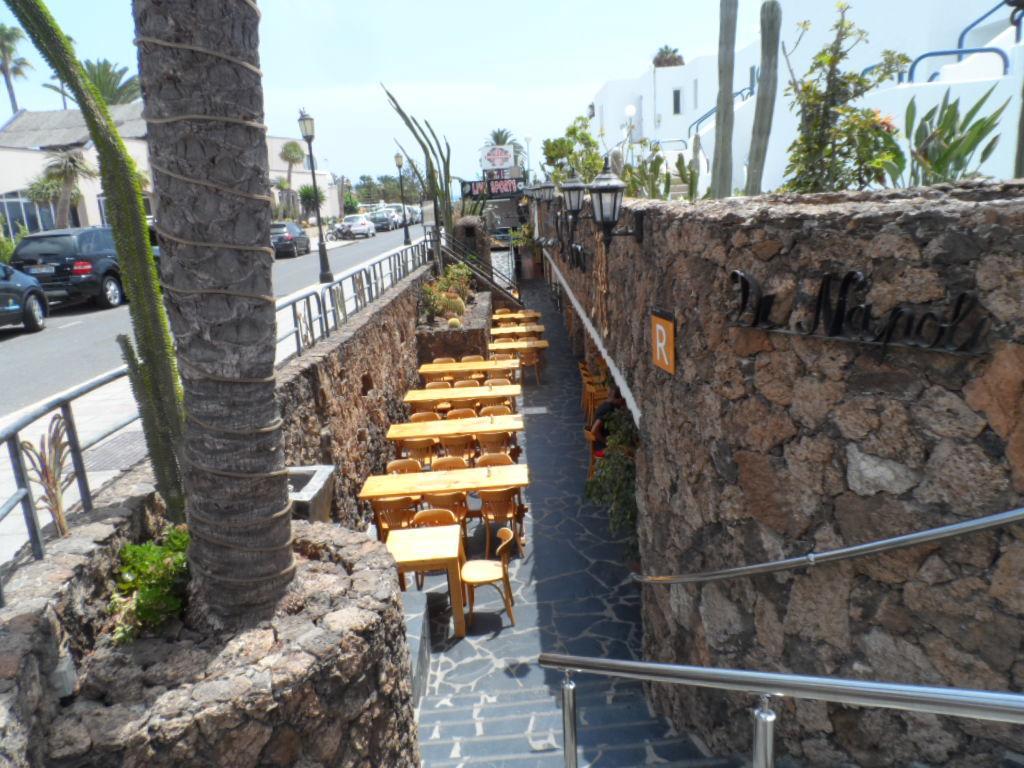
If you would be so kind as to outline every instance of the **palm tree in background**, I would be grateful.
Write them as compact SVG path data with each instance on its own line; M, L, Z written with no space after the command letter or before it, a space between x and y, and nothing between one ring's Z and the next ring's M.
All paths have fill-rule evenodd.
M82 63L88 77L107 104L125 104L136 100L141 96L138 77L135 75L125 78L130 69L126 66L121 68L116 64L105 59L95 61L85 60ZM63 98L74 100L62 87L51 84L44 84L45 88L55 91L61 94Z
M303 161L306 155L301 145L296 141L288 141L282 147L279 158L287 164L287 188L292 189L292 175L293 167Z
M47 152L47 162L44 168L44 176L51 181L60 183L60 190L57 200L55 227L59 229L69 226L70 211L73 199L77 193L79 180L93 178L98 175L97 170L89 163L81 149L70 149Z
M27 69L32 67L27 59L16 55L18 43L24 39L24 32L18 27L0 24L0 72L3 76L10 100L12 113L19 111L14 89L13 80L19 77L23 78L27 76Z
M653 64L655 68L676 66L681 66L685 64L683 56L679 53L678 48L674 48L668 45L663 45L657 51L653 59Z
M510 146L513 148L514 161L519 166L524 159L524 152L521 143L516 139L511 131L503 129L493 129L484 145L488 147L497 146Z

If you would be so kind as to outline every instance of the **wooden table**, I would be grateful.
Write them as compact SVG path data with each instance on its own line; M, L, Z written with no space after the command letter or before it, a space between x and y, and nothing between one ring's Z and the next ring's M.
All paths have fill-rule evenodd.
M502 397L512 399L522 394L522 388L520 384L511 385L426 389L414 389L407 392L403 401L411 404L418 403L461 402L477 400L481 398Z
M531 324L529 325L523 325L504 327L495 327L490 329L491 336L518 335L536 333L543 333L545 329L544 325Z
M466 633L461 567L465 560L460 525L447 525L418 528L394 529L387 535L386 547L395 559L399 573L443 570L447 572L450 597L456 637L464 637Z
M490 360L471 362L439 363L430 363L419 366L418 372L422 375L438 375L479 372L490 373L501 373L517 371L520 367L518 359L511 360Z
M516 351L520 351L528 349L547 349L550 343L546 340L531 340L529 341L505 341L491 342L488 346L489 352Z
M539 312L531 310L524 310L520 312L505 314L496 314L492 315L492 321L507 321L511 320L520 321L525 321L537 319L541 316Z
M367 478L358 496L363 500L393 496L405 496L458 491L472 492L511 487L526 487L529 483L529 473L526 463L494 467L385 475L373 475ZM393 530L388 538L395 534Z
M395 424L390 427L387 434L387 440L399 441L413 439L450 437L457 436L519 432L525 429L522 415L515 415L469 418Z

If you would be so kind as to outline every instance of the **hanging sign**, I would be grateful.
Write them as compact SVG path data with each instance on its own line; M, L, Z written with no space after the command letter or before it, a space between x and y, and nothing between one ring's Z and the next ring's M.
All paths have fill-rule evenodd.
M654 365L670 374L674 374L676 365L675 346L675 319L673 314L652 309L651 318L651 345L652 361Z
M526 185L525 179L493 179L490 180L463 181L461 187L462 197L472 199L476 198L499 199L506 199L520 196Z
M481 152L481 165L484 170L494 170L510 168L514 165L514 147L507 145L494 145L496 146L485 147Z

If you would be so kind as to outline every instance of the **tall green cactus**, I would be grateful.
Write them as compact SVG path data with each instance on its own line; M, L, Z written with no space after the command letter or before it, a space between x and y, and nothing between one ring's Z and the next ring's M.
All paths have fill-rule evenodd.
M760 195L778 85L778 67L782 10L778 0L765 0L761 7L761 60L746 181L745 195Z
M693 149L688 171L688 197L690 202L693 203L698 199L699 192L701 155L701 142L699 134L695 134L693 138Z
M69 41L41 0L6 0L8 5L39 51L78 104L99 157L101 183L127 293L130 298L129 308L135 340L135 347L125 336L118 339L128 365L130 382L137 401L158 489L167 505L169 516L175 520L184 520L184 500L176 455L180 443L183 425L182 394L167 317L162 300L143 207L138 172L119 135L105 103L76 57Z
M1018 124L1018 132L1014 171L1014 178L1020 178L1024 177L1024 107L1022 107ZM1022 90L1022 100L1024 100L1024 90Z
M732 142L734 119L734 103L733 88L738 0L720 0L720 25L718 63L719 86L717 102L715 132L715 148L713 161L711 189L713 198L722 198L730 196L732 192Z

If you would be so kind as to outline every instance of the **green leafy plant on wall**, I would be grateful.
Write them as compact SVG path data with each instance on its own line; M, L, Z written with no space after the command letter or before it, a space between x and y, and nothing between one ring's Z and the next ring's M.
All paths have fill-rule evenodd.
M587 498L608 508L609 526L612 535L623 537L629 556L636 558L639 553L636 528L637 519L635 450L639 442L639 433L628 410L620 409L608 418L606 426L607 439L603 458L597 461L593 478L587 482L586 490Z
M978 116L994 90L994 85L969 109L961 116L959 99L951 101L948 88L941 103L927 111L918 122L916 99L912 98L907 107L905 119L905 132L909 142L909 165L902 157L886 167L894 186L917 186L951 182L980 177L979 167L992 155L1000 139L998 134L989 139L1008 105L1009 99L989 115Z
M906 67L910 60L904 55L890 50L882 51L881 62L866 73L842 70L853 49L867 41L867 34L847 19L848 3L838 3L839 17L833 27L834 39L811 59L811 66L801 80L794 71L791 58L809 28L809 22L801 22L799 37L791 50L782 46L790 77L786 92L792 99L792 106L799 114L798 136L790 146L785 190L795 192L814 192L863 189L873 184L884 184L890 176L889 169L900 164L902 153L892 121L875 110L854 107L850 104Z
M625 194L630 197L636 197L654 199L668 199L671 183L671 175L664 170L665 160L659 144L645 138L627 147L627 158L623 166L623 180L627 185Z
M586 184L591 181L603 170L603 156L600 150L598 141L590 132L590 119L580 115L567 127L564 135L553 139L545 139L542 145L545 167L554 182L558 184L569 176L573 169Z
M159 628L168 619L179 617L184 609L187 595L188 577L187 551L190 537L184 525L169 529L162 544L151 541L140 544L125 544L120 553L121 564L118 573L115 593L107 607L114 620L113 636L114 642L120 644L126 643L138 636L140 632Z

